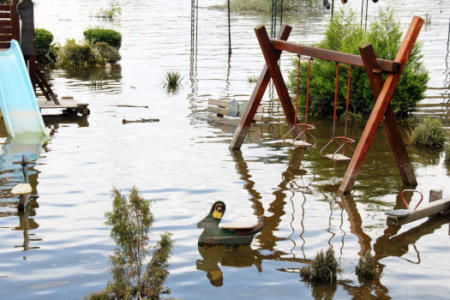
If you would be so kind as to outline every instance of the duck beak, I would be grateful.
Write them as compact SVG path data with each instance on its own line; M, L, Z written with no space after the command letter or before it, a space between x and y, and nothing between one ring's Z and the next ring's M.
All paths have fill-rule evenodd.
M213 217L216 219L221 219L223 215L223 213L216 210L213 212Z

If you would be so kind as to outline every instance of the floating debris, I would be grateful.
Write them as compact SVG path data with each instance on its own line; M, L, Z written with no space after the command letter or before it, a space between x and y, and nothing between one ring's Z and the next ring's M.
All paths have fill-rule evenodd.
M142 119L135 120L131 120L123 119L122 122L123 124L132 123L144 123L159 122L160 120L156 118L146 119L140 118Z

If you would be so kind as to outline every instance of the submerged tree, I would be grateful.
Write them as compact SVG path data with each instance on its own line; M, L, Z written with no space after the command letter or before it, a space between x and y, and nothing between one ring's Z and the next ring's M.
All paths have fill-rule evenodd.
M170 233L163 233L160 240L155 247L150 261L144 271L143 268L143 262L149 253L148 244L150 228L153 222L153 216L150 210L150 201L143 199L139 194L137 189L133 187L129 196L129 201L116 189L113 190L113 210L105 214L107 219L106 224L112 226L111 231L111 236L118 246L110 257L112 265L112 273L113 281L108 282L107 286L103 291L91 294L88 299L159 299L159 295L163 293L170 293L169 289L163 286L165 280L169 273L167 270L168 266L167 262L173 242L172 242Z

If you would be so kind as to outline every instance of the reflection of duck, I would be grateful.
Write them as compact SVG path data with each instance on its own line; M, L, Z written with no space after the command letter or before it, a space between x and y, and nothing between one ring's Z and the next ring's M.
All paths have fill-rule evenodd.
M197 269L206 272L211 284L215 286L223 286L223 274L218 265L242 268L248 268L254 265L259 272L262 272L262 258L257 250L253 250L250 246L228 247L224 246L220 247L203 247L199 246L198 250L203 260L197 260L196 265Z
M256 234L263 229L263 216L260 217L258 223L250 225L246 224L228 224L219 228L219 224L225 212L225 203L221 201L217 201L213 205L208 215L196 225L200 228L204 228L203 232L199 238L198 243L200 246L207 245L228 245L232 246L249 245Z

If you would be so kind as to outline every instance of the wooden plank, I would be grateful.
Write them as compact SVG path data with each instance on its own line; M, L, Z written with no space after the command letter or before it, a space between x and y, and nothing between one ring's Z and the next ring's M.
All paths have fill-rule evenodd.
M0 18L5 19L10 19L10 12L8 11L0 11Z
M223 108L215 106L208 106L206 109L206 111L210 112L215 113L218 115L225 115L229 116L229 109L225 108Z
M251 96L249 102L246 107L243 115L234 134L233 139L230 145L230 149L234 151L240 150L243 143L246 135L251 124L253 120L262 98L269 83L270 77L267 65L265 65L262 70L259 77ZM289 36L292 29L289 25L282 25L278 34L278 38L281 40L287 40ZM281 55L281 51L276 51L275 54L277 61Z
M0 4L0 11L10 11L10 5L8 4Z
M11 26L11 20L0 20L0 26L7 27Z
M208 99L208 104L212 106L216 105L221 107L226 108L229 106L229 102L228 100L216 99Z
M448 199L444 199L436 200L426 204L422 204L420 207L415 210L411 210L406 217L397 217L390 215L388 215L387 220L387 224L395 226L406 224L417 220L423 218L432 216L440 213L450 209L450 198ZM391 212L386 212L388 214Z
M345 53L333 50L319 48L291 43L290 42L274 39L272 39L272 44L275 49L312 57L347 64L364 67L364 63L360 55ZM400 63L393 61L381 59L377 59L379 65L381 70L389 73L398 72L400 69Z
M10 35L11 33L11 27L0 27L0 34L6 34Z
M351 158L341 154L337 153L335 154L326 154L325 157L334 161L339 162L345 162L350 160Z
M12 36L10 35L0 35L0 41L9 41L7 42L11 41Z
M400 72L396 73L390 73L387 77L379 94L368 121L356 148L354 154L345 174L339 190L342 193L348 193L352 189L361 168L363 164L368 151L375 137L377 129L389 106L389 103L391 99L406 63L413 48L424 21L420 18L415 16L412 21L396 55L395 61L401 63Z
M6 49L10 48L10 42L0 42L0 49Z

